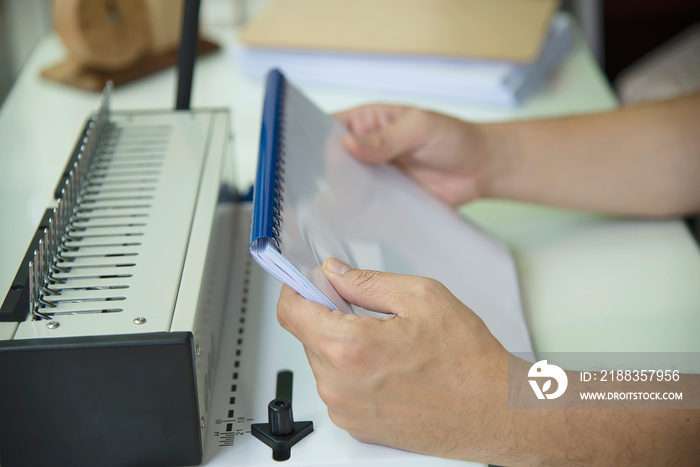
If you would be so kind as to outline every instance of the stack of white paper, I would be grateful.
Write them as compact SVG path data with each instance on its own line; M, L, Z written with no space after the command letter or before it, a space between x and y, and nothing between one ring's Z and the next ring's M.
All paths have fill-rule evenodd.
M487 104L514 106L524 102L538 90L546 80L548 75L558 66L572 47L573 41L570 17L561 13L553 17L548 37L537 60L530 64L519 64L511 62L397 55L341 53L239 46L231 49L231 54L245 74L260 79L272 68L280 68L288 78L300 84L328 85L393 93L409 94Z

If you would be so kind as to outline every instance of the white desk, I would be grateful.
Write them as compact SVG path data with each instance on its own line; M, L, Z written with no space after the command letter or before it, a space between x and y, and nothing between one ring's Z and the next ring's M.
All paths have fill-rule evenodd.
M483 201L465 207L463 212L512 246L518 265L528 323L536 351L700 351L700 258L699 251L682 223L678 220L656 221L625 220L505 202ZM0 292L4 296L41 216L51 198L59 174L88 115L96 108L99 96L41 80L39 69L63 58L63 47L53 36L41 42L28 61L0 113ZM540 94L518 109L487 108L407 97L399 102L426 107L477 121L550 116L615 108L615 98L585 46L578 46ZM194 84L192 107L229 107L232 112L238 187L247 187L252 182L256 162L263 91L263 83L246 79L223 51L198 61ZM174 104L175 70L168 70L116 90L112 107L119 109L171 108ZM382 95L332 89L306 88L302 89L325 110L332 111L371 101L399 101ZM222 29L210 35L225 44L235 41L234 31Z

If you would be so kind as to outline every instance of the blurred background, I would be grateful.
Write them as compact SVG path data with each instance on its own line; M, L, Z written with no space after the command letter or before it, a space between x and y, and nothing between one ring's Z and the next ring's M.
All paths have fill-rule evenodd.
M51 32L52 26L50 0L0 0L0 105L4 100L18 74L29 55L40 39Z
M700 22L700 2L696 0L562 0L561 7L576 17L593 52L606 75L619 93L624 92L620 87L644 74L658 73L659 64L644 67L644 57L659 47L677 37L684 31L689 35L688 29ZM4 100L25 61L38 41L52 31L50 0L0 0L0 78L0 106ZM245 16L253 15L266 4L266 0L202 0L202 18L204 29L208 20L219 21L225 20L219 13L228 9L232 12L227 19L233 22L239 20L240 14L232 10L242 8ZM694 38L684 42L685 55L677 50L660 50L661 54L679 57L691 55L695 59L680 72L700 74L700 28L695 28ZM625 70L634 76L625 76ZM207 10L217 13L207 15Z

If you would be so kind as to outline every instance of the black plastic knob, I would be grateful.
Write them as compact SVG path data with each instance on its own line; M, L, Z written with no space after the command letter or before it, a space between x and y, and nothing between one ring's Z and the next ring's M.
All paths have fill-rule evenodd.
M288 435L294 430L294 422L292 410L292 405L289 400L280 398L271 401L268 406L268 419L270 427L270 432L274 435Z
M278 398L271 401L268 405L268 423L255 424L251 425L251 431L254 436L269 446L272 450L272 456L275 461L285 461L289 459L291 455L291 447L314 430L312 421L295 422L293 418L291 402L287 399L283 398Z

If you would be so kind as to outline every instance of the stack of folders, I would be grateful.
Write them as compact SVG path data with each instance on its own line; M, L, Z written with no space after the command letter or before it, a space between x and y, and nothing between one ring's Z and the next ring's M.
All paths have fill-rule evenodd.
M263 268L306 298L320 303L334 310L372 316L372 310L364 310L348 303L340 297L326 278L321 267L324 260L332 256L358 268L430 277L443 283L455 296L478 314L496 337L509 351L530 353L532 349L521 306L516 269L510 252L505 246L457 214L454 210L429 194L392 165L369 166L354 159L342 148L341 139L347 131L341 123L320 110L274 69L269 75L264 105L259 161L254 192L250 249L252 255Z
M573 47L572 20L565 14L556 12L557 3L549 0L386 0L278 0L245 26L240 35L240 44L229 51L245 74L259 79L273 67L281 68L293 81L306 85L338 86L391 94L396 93L491 105L516 106L534 95Z

